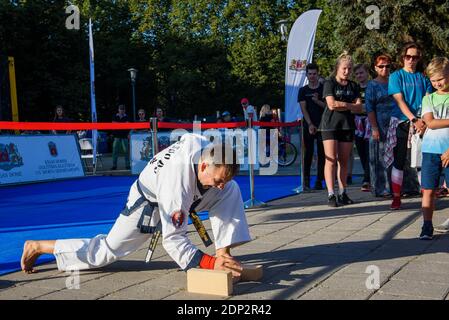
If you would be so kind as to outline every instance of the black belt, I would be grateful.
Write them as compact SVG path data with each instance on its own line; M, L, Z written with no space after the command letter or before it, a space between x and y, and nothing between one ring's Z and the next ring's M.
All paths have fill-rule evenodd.
M140 186L140 182L137 180L136 184L138 192L141 196L129 209L126 205L121 214L129 217L132 213L143 205L144 205L143 211L138 223L137 226L140 229L141 233L152 233L156 230L156 226L150 226L152 215L155 207L158 207L158 203L150 201L146 198Z
M201 199L197 199L192 205L189 211L189 215L193 224L205 246L207 247L211 245L212 241L205 228L204 225L201 220L197 214L195 210L201 201Z
M140 229L141 233L153 233L145 260L149 262L153 254L159 238L161 234L160 227L160 221L157 226L150 226L151 218L155 207L158 207L158 203L150 201L147 199L141 188L139 180L136 180L136 186L138 191L141 196L130 209L126 207L122 210L121 214L128 216L146 202L145 206L137 226ZM189 210L189 216L203 243L207 247L213 243L204 226L204 225L197 214L195 210L201 201L201 199L197 199L191 206Z

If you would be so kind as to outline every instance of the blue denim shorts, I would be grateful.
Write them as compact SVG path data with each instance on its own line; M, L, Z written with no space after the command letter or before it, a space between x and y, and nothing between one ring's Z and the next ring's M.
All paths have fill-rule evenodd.
M442 166L441 155L439 154L423 153L422 157L421 180L421 188L429 190L436 190L440 185L440 176L443 171L445 177L446 183L449 184L449 167L443 168Z

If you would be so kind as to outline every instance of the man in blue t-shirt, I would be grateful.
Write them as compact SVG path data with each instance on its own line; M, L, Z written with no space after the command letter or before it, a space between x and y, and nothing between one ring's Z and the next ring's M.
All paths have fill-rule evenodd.
M390 208L394 210L400 209L401 203L400 197L403 179L403 175L407 153L407 149L410 126L412 123L416 131L424 133L426 126L425 122L420 118L421 114L421 105L423 97L427 94L433 91L430 81L420 71L420 66L422 55L422 49L415 43L407 43L404 47L402 52L401 61L403 68L393 73L390 77L388 89L388 94L392 96L396 100L397 105L392 112L392 117L398 119L399 123L396 131L397 143L393 150L394 159L391 177L392 182L393 200Z

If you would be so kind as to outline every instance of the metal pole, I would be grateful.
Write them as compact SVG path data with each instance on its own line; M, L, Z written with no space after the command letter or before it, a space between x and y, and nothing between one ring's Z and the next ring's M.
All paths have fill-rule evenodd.
M156 117L151 117L153 118L150 118L151 125L152 131L151 129L152 134L153 150L153 158L159 151L157 133L157 123L158 121Z
M249 167L250 189L250 199L245 202L244 205L245 209L249 209L259 207L263 207L267 204L261 201L260 201L255 198L254 181L254 166L253 162L254 162L253 152L254 150L253 137L252 133L253 133L252 117L248 117L248 128L247 132L248 142L248 157Z
M132 91L133 107L133 121L134 121L138 120L136 118L136 111L135 90L135 80L132 80Z
M298 151L300 152L300 177L301 185L293 190L293 192L298 193L298 194L304 192L304 143L303 138L304 136L303 131L304 129L303 122L302 119L300 123L299 134L299 147Z

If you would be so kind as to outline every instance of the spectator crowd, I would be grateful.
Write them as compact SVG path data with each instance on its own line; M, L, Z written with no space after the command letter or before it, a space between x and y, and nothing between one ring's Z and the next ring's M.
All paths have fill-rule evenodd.
M323 190L323 182L328 193L327 203L331 207L354 204L347 191L348 184L352 184L355 150L363 170L361 191L370 192L376 197L391 198L391 210L401 210L401 198L407 195L422 195L423 224L420 239L432 239L434 228L432 221L436 198L449 194L445 179L449 179L449 94L449 59L442 57L434 58L426 65L423 59L423 50L418 44L411 42L405 44L400 54L396 59L385 53L376 54L370 62L356 64L350 54L344 52L337 58L333 72L327 79L323 78L317 64L311 63L306 66L307 84L298 90L298 104L301 114L304 149L304 190L311 191L311 168L316 158L316 177L312 189ZM241 117L233 116L229 111L217 112L216 123L224 123L250 119L254 121L271 122L280 121L279 110L264 103L259 114L248 98L242 98L240 102L241 108ZM126 169L130 169L129 144L129 130L117 130L111 133L112 155L112 171L117 169L119 154L124 154ZM150 121L144 108L138 109L138 119L129 119L124 105L119 105L111 121L117 123ZM62 106L55 107L53 122L71 122ZM170 122L162 108L156 108L152 115L160 122ZM449 232L449 220L437 227L437 231ZM269 157L270 134L266 132L266 152ZM52 131L53 134L66 133L71 131ZM79 137L86 137L86 132L78 132Z

